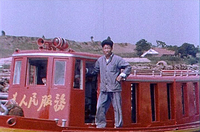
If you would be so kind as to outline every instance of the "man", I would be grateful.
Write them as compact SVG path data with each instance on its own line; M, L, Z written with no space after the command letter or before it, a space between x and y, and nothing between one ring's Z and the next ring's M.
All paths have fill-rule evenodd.
M101 44L104 55L99 58L96 62L95 65L94 70L95 74L100 72L100 92L97 104L97 108L95 120L96 126L98 128L102 128L106 127L106 113L109 108L111 101L114 109L115 121L115 128L120 127L122 127L123 122L122 120L121 99L121 92L122 90L120 81L124 78L126 78L131 72L131 67L129 63L128 63L119 56L115 55L112 53L113 47L113 42L109 39L105 39ZM121 69L124 69L122 73Z

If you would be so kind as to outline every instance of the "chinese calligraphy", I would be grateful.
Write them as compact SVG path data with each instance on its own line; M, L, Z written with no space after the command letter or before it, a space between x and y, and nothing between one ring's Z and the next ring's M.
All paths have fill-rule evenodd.
M43 97L42 95L42 100L40 106L37 110L38 111L43 107L45 107L49 105L51 106L52 104L52 96L50 95L46 96L48 95L44 95Z
M66 103L65 100L65 94L62 94L61 96L58 94L56 94L56 100L54 101L55 103L54 108L55 112L61 110L63 110Z
M39 106L37 110L38 111L39 111L43 108L48 106L52 106L53 104L54 111L57 112L64 109L66 103L65 100L65 94L56 94L55 99L56 100L52 101L53 100L52 95L43 95L41 101L37 98L37 93L33 92L31 97L27 98L28 97L24 94L22 99L20 100L19 105L19 106L23 106L23 105L27 107L27 108L31 108L31 106ZM18 95L16 91L13 95L13 100L16 101L17 95ZM40 104L38 103L40 102Z

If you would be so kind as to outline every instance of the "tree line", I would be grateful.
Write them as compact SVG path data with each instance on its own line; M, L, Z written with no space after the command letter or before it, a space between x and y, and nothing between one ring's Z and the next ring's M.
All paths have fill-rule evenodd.
M150 48L157 47L161 46L162 48L166 48L166 49L175 51L175 56L180 56L178 57L184 58L192 56L192 57L196 58L197 53L199 52L199 47L197 46L196 48L194 44L186 43L184 43L179 47L175 45L174 46L170 45L168 45L164 42L160 41L155 41L157 42L157 46L155 46L148 42L144 39L139 40L136 44L136 53L139 57L140 56L146 51L150 49Z

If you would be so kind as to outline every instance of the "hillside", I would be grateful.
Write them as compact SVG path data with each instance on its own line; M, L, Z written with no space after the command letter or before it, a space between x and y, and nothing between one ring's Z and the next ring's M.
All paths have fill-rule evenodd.
M37 41L39 37L35 37L15 36L9 36L5 35L7 36L0 36L0 58L10 57L15 49L17 48L21 50L29 49L34 50L38 50ZM100 43L101 43L100 41L88 42L78 42L65 39L67 40L69 44L69 48L73 49L74 51L81 52L86 52L98 54L102 54L102 49ZM124 57L131 57L135 51L134 52L135 46L135 45L128 43L115 43L113 52Z
M156 64L160 61L166 61L166 66L160 68L165 69L190 69L191 65L190 66L191 63L195 64L197 62L196 66L191 66L196 68L194 69L199 69L199 65L197 60L191 59L190 58L186 59L182 59L178 57L172 56L161 56L157 57L153 56L150 56L146 58L137 58L136 55L135 51L136 45L128 43L115 43L114 46L113 52L118 55L128 60L129 60L130 64L134 65L135 69L151 69L156 68L157 70L157 66ZM6 36L0 36L0 65L10 63L11 59L10 57L16 48L23 50L27 49L28 50L38 50L37 39L38 41L39 37L35 37L17 36L10 36L4 35ZM79 42L68 40L65 38L68 42L70 48L77 52L84 52L98 54L103 54L102 51L101 42L99 41ZM160 55L164 53L163 49L159 48L158 47L157 51L160 51ZM148 59L144 61L143 60L143 59ZM50 39L54 39L52 38L47 38Z

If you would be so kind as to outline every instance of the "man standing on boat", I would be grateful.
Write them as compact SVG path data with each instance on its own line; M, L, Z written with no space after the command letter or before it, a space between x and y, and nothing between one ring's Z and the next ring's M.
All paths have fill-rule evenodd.
M123 58L112 53L113 47L113 42L108 38L101 43L104 55L102 56L96 61L94 69L94 73L99 73L100 71L100 92L97 104L97 108L95 120L96 126L98 128L102 128L106 127L106 113L109 108L110 104L112 103L114 109L115 121L115 128L122 127L123 122L122 118L121 99L121 92L122 90L121 85L121 81L122 79L127 77L131 72L131 68L130 64L126 62ZM122 70L123 68L123 72L121 72Z

